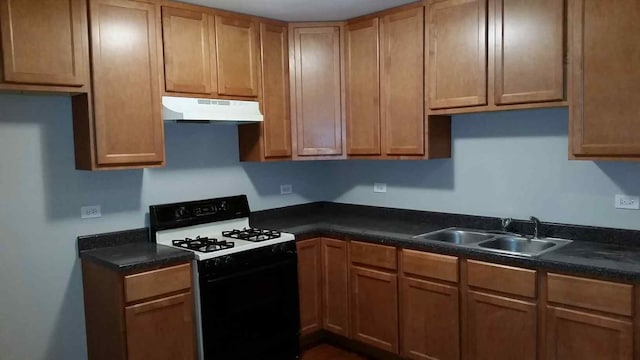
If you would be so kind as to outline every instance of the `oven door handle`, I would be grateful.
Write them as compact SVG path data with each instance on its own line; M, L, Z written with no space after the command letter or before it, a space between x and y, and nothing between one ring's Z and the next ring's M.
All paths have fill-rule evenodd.
M296 264L298 258L293 258L293 259L281 261L274 264L270 264L258 267L224 276L206 280L207 284L212 284L217 282L224 281L231 279L245 276L250 274L288 265L292 264Z

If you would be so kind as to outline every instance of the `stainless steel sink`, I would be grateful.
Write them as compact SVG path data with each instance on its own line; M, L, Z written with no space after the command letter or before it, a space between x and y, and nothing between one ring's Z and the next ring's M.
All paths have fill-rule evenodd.
M463 247L518 256L534 257L557 249L571 243L571 240L552 238L529 238L510 233L478 230L459 228L450 228L420 235L414 236L414 238L422 240L448 243Z
M529 256L538 256L549 251L554 250L572 242L569 240L548 238L542 239L531 239L523 237L499 237L489 241L488 240L478 244L479 247L499 252L518 255Z
M450 228L433 232L416 236L413 238L418 238L426 240L444 242L455 244L472 244L495 238L495 235L488 234L478 231L459 228Z

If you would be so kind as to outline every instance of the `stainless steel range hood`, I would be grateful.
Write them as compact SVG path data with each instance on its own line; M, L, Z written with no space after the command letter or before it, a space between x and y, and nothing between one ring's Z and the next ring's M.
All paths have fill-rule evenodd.
M170 122L216 123L239 124L261 122L263 121L263 116L260 111L259 102L255 101L246 101L205 99L178 97L170 97L166 96L162 98L164 120Z

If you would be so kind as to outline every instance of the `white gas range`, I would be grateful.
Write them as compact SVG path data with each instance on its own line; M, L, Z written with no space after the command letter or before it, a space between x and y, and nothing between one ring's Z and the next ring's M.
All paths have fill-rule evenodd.
M249 205L245 195L230 197L150 206L150 231L152 239L158 243L194 252L194 286L199 354L199 359L272 359L291 360L299 358L299 332L300 328L298 296L297 257L294 235L273 230L251 228L249 222Z

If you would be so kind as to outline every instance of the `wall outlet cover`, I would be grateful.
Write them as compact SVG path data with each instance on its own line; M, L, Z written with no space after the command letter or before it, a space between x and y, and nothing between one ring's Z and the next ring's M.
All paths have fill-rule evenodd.
M292 185L290 184L282 184L284 185L280 185L280 194L283 195L292 194Z
M377 193L386 193L387 191L387 187L386 183L374 183L374 192Z
M617 194L619 195L615 195L615 208L622 209L631 209L636 210L640 209L640 197L636 196L623 195Z
M99 205L93 205L89 206L85 206L81 207L81 218L84 219L93 218L97 218L101 217L101 206Z

